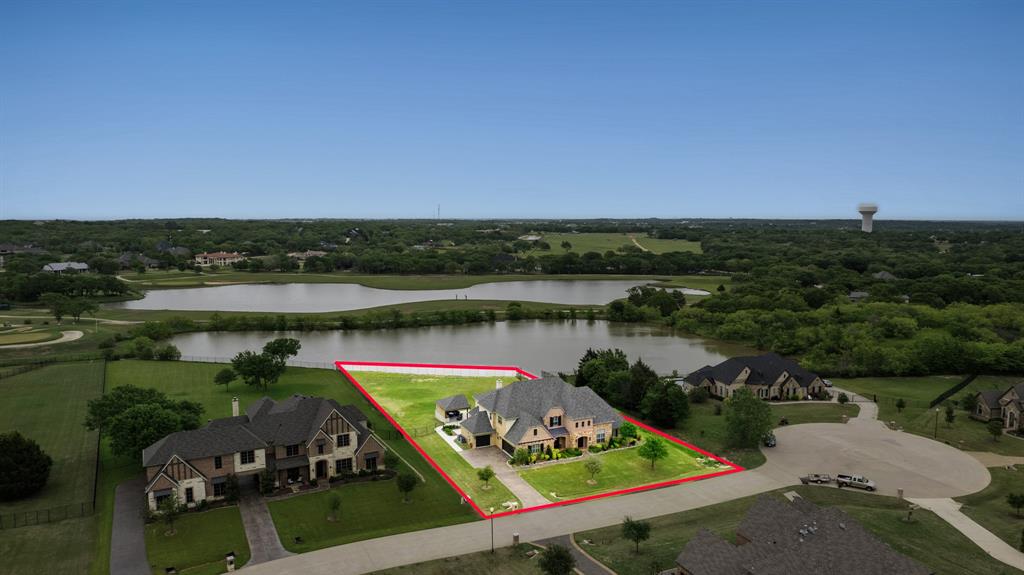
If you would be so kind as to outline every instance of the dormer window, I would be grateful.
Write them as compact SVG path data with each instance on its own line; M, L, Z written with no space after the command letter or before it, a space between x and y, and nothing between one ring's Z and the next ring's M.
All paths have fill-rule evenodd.
M562 424L562 420L561 416L553 416L549 418L549 427L560 427Z

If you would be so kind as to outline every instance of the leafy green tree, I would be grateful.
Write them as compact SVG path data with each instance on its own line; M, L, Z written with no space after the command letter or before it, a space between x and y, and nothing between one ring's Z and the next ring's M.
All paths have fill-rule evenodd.
M999 437L1003 434L1003 425L1001 420L994 419L987 422L986 429L990 435L992 435L994 441L998 441Z
M977 409L978 402L977 395L973 394L969 394L960 399L960 405L965 412L972 413Z
M171 344L165 344L155 349L155 355L158 360L167 361L175 361L180 359L181 353L177 347Z
M114 454L135 457L139 457L143 449L170 434L182 429L181 419L176 412L162 405L151 403L131 407L114 417L110 424L108 434L111 440L111 449Z
M493 468L489 465L482 468L477 468L477 476L480 481L484 482L485 486L485 489L489 489L489 482L495 475Z
M517 448L514 452L513 456L513 460L514 464L519 465L525 465L530 463L530 455L527 449L523 448Z
M665 459L668 455L668 451L664 441L659 438L651 436L647 438L644 442L638 449L638 455L642 458L650 461L652 471L655 467L656 460Z
M72 299L65 295L58 293L45 293L39 296L39 301L43 303L49 310L51 314L59 324L62 321L63 317L68 314L69 306Z
M410 473L403 473L398 475L396 480L398 489L403 495L403 502L409 502L409 495L416 487L418 483L418 480L416 476Z
M619 428L619 434L624 438L629 439L638 438L638 431L637 426L632 423L628 421L623 421Z
M1009 505L1014 508L1018 517L1020 517L1020 511L1023 506L1024 508L1024 493L1010 493L1006 495L1006 500Z
M171 495L165 498L159 503L158 508L162 522L166 525L168 529L165 535L172 535L176 534L175 523L182 512L182 507L179 502L176 493L172 491Z
M902 397L897 399L897 400L895 404L896 409L897 407L898 413L902 413L902 410L906 408L906 403L905 401Z
M770 406L752 393L749 389L741 388L725 401L725 413L727 437L727 442L730 446L740 448L752 448L757 446L763 436L772 429Z
M846 405L849 401L850 399L848 395L844 392L839 392L838 397L837 395L837 400L840 405Z
M136 358L144 360L149 360L153 358L154 354L154 341L148 337L144 336L138 336L132 340L132 349Z
M135 406L154 404L164 408L176 414L183 430L194 429L200 425L203 408L201 404L187 400L174 401L170 399L161 391L150 388L141 388L130 384L116 387L98 398L88 401L87 414L84 424L88 430L99 430L104 436L108 434L114 418Z
M337 521L342 505L341 496L336 492L330 496L328 503L328 507L330 511L328 518L328 520L332 522Z
M230 383L236 379L237 375L233 369L229 368L223 368L216 373L214 380L215 385L223 385L226 391L228 391Z
M16 431L0 434L0 501L10 501L27 497L39 491L46 485L53 462L51 457L43 451L36 441L25 437Z
M383 458L384 465L386 469L396 469L398 466L400 461L398 455L394 451L389 449L385 451Z
M265 469L259 473L259 486L261 494L265 495L269 495L273 493L275 489L275 478L273 473L269 469Z
M601 461L594 457L589 457L584 465L585 470L589 473L591 477L591 481L596 481L596 475L600 473L603 469Z
M299 340L292 338L278 338L264 344L263 353L269 355L279 363L283 365L289 357L295 357L301 348L301 344Z
M283 374L285 366L277 361L274 356L266 353L257 353L247 350L239 353L233 358L231 363L234 370L246 384L256 388L265 390Z
M622 399L622 405L627 408L632 409L639 407L645 396L649 390L656 386L659 382L657 374L645 363L639 359L629 368L629 386L627 391Z
M945 407L945 420L948 426L952 426L953 423L956 417L956 413L951 403L947 403Z
M572 575L576 566L576 561L568 548L558 544L551 544L540 553L538 566L544 575Z
M561 247L566 251L570 251L572 248L572 244L568 241L566 240L561 242Z
M621 527L623 537L635 543L635 553L639 555L639 544L644 541L650 538L651 528L650 523L639 520L635 520L628 516L623 519Z

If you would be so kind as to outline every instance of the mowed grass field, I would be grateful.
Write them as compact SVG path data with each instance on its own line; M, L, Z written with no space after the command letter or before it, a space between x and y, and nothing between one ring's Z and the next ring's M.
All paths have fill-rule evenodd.
M1024 493L1024 470L1018 466L1017 470L1002 468L990 468L991 482L983 491L955 499L963 504L961 511L1013 547L1019 549L1024 528L1024 513L1019 514L1005 501L1008 493Z
M959 448L970 451L989 451L1002 454L1024 456L1024 441L1005 437L995 441L987 432L985 423L970 419L965 411L957 407L955 421L951 424L946 424L943 406L937 415L934 408L929 408L928 403L945 391L963 380L963 376L931 376L927 377L896 377L841 379L833 379L834 386L852 391L870 398L877 396L880 421L894 421L907 432L932 438L936 431L935 421L938 416L937 438ZM1020 382L1021 378L998 376L980 376L951 399L958 400L966 395L986 389L1005 389L1010 385ZM896 407L896 401L901 398L907 403L901 413Z
M216 575L226 571L225 555L228 550L236 553L236 567L244 566L251 554L242 524L240 513L236 505L198 513L184 513L175 523L175 534L167 535L168 527L162 521L145 525L145 536L148 560L154 574L164 574L167 567L174 566L180 575ZM188 549L184 554L181 549Z
M478 479L474 468L450 446L432 430L439 424L434 418L435 402L440 398L462 393L473 406L473 395L494 389L497 377L463 377L352 371L352 375L395 419L454 481L483 509L502 509L502 504L519 500L496 478L485 484Z
M538 550L533 545L523 544L517 547L506 547L495 549L494 553L487 551L445 558L374 572L373 575L443 575L456 572L460 575L542 575L537 559L526 554L531 550Z
M0 432L17 431L36 441L53 459L49 480L41 492L26 499L0 504L5 528L0 533L0 573L87 572L93 559L97 528L96 515L45 523L47 510L53 519L65 513L80 514L83 502L87 510L92 501L97 452L97 435L83 426L88 400L101 396L103 384L103 361L98 361L49 365L26 373L0 379ZM11 514L29 514L32 523L38 510L43 525L7 529L14 523Z
M618 251L625 246L634 246L658 254L670 252L685 252L702 253L700 242L678 239L663 239L651 238L644 234L604 233L549 233L542 235L542 240L550 245L551 250L532 250L528 253L537 256L547 254L559 254L568 251L580 254L591 252L597 252L603 254L608 251ZM572 246L567 250L561 246L562 242L569 242Z
M272 503L271 510L282 541L290 551L300 552L363 539L475 520L477 516L470 506L461 504L459 496L406 441L389 439L384 442L427 479L414 490L414 503L403 504L393 481L381 482L379 489L364 488L360 485L347 485L337 488L343 499L354 498L378 515L373 522L327 522L323 510L323 500L314 495L306 495ZM267 390L257 390L240 383L232 384L228 390L213 384L213 376L225 365L184 362L164 362L129 360L109 363L107 389L128 383L162 390L171 398L196 400L205 406L204 418L230 417L232 396L239 396L242 408L263 396L281 400L295 393L333 398L343 405L354 404L365 414L376 432L385 433L394 428L340 373L333 370L288 368L279 381ZM195 560L195 551L184 544L167 546L168 558L177 551L180 564ZM238 533L214 532L221 540L217 547L230 551ZM134 471L118 467L114 458L109 461L115 473L130 477ZM303 544L293 543L296 535L303 537ZM197 515L197 523L206 520Z
M896 550L925 564L939 574L1004 575L1018 572L991 557L935 514L923 509L915 510L912 522L906 522L907 504L890 497L819 487L796 486L773 492L767 496L781 498L783 492L794 491L819 506L834 506L843 510ZM648 520L652 526L650 539L640 544L640 555L634 554L634 544L621 536L621 529L618 525L575 533L575 540L588 553L620 575L645 575L673 567L677 556L698 530L705 528L733 543L736 531L746 512L759 496L753 496L688 511L660 516Z
M518 473L545 497L552 501L558 501L700 475L724 469L717 467L705 467L696 461L697 453L679 444L665 440L668 456L656 462L653 468L650 461L639 456L637 447L606 452L596 455L588 454L570 462L524 469ZM590 457L602 462L602 470L594 479L593 486L587 482L592 478L585 468L585 463ZM647 432L640 432L645 441L656 436Z

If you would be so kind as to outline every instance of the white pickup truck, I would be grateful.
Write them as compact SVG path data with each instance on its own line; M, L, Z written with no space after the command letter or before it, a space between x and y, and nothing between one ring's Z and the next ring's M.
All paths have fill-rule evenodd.
M836 477L836 482L838 487L855 487L867 490L868 491L875 491L876 487L876 483L865 477L845 474L838 474Z

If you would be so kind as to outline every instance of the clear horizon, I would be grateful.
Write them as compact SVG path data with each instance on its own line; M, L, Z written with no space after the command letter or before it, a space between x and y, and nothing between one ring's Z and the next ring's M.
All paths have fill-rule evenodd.
M877 220L1024 221L1024 69L1024 4L1019 2L675 3L543 3L491 4L422 2L292 5L263 2L166 3L109 1L56 3L6 2L0 11L0 220L185 218L272 219L433 219L439 203L442 219L671 219L858 220L857 203L879 203Z

